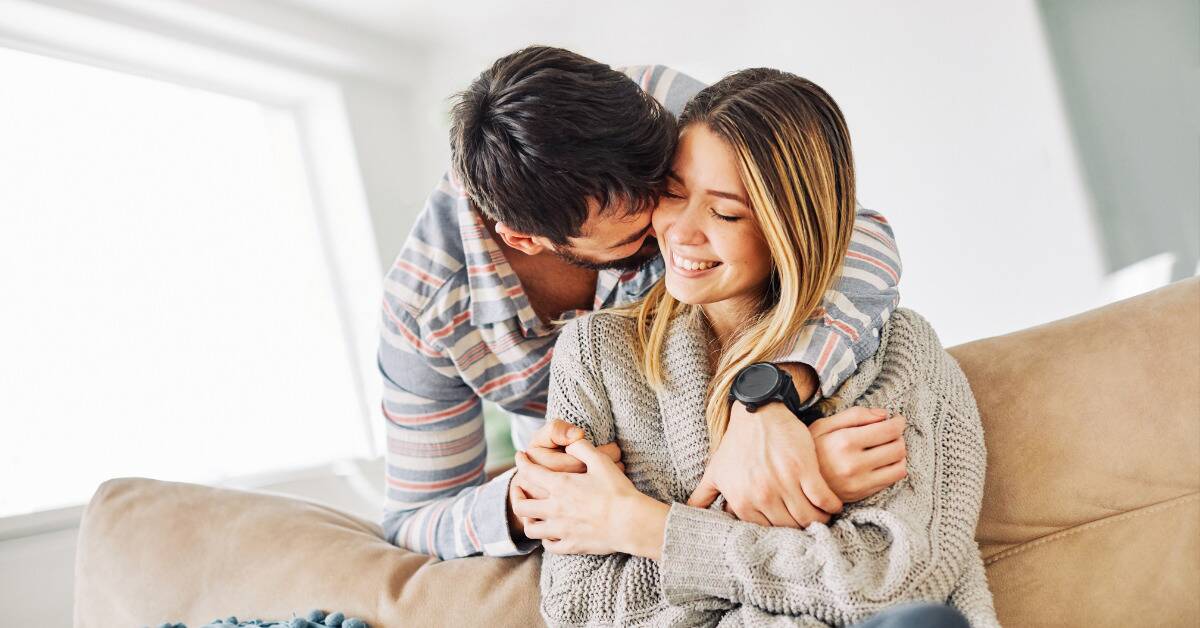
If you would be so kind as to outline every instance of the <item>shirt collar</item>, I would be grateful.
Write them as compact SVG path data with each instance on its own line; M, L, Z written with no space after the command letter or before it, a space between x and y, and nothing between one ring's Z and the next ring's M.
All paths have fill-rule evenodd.
M458 204L459 228L463 246L470 296L471 323L476 326L495 323L516 318L526 336L532 335L542 323L532 308L515 272L488 231L481 216L465 201Z

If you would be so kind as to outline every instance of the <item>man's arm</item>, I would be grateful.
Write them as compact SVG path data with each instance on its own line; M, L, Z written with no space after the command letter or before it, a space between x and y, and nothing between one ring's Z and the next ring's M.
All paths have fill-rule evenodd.
M385 278L378 363L384 386L382 409L387 437L384 517L382 525L386 538L393 544L415 551L451 558L482 554L500 556L527 553L536 543L513 544L506 513L507 490L513 470L487 481L484 470L487 455L481 400L461 377L456 366L437 339L449 333L453 320L426 320L425 304L440 299L452 313L455 300L445 279L458 271L459 262L446 255L439 238L449 237L435 220L426 229L416 228ZM425 211L432 213L455 212L460 198L447 176L429 198Z
M513 471L506 472L487 482L484 470L487 455L481 401L465 383L445 373L449 361L438 348L421 340L422 335L410 316L385 314L378 361L384 384L382 407L387 432L384 531L389 542L413 551L436 555L443 559L477 555L506 556L530 552L536 543L513 544L507 524L506 510L507 490Z
M708 85L688 75L662 65L640 65L614 68L623 73L640 86L642 90L654 98L675 116L679 116L685 104Z
M817 385L805 404L806 408L821 398L832 396L843 382L856 371L860 363L874 354L879 345L879 333L899 302L899 282L902 270L899 253L890 224L880 213L859 206L857 210L853 233L840 276L789 351L775 361L787 363L798 363L809 366L817 376Z

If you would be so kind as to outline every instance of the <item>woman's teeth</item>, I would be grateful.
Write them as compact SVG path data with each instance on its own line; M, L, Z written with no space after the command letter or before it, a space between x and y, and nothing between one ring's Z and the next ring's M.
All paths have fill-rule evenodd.
M676 266L683 269L692 271L705 270L712 268L721 262L692 260L673 254L672 255L673 261Z

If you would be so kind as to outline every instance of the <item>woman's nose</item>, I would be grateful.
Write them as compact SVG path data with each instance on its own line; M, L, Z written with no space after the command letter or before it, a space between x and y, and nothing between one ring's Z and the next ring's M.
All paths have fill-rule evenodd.
M695 245L703 243L705 237L703 231L694 222L690 217L694 212L686 211L680 213L676 218L667 228L668 241L675 244L686 245Z

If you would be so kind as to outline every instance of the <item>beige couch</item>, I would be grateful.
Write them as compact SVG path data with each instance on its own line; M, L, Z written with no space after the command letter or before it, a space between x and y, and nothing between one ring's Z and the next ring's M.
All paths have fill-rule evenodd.
M971 380L983 416L989 456L984 506L977 533L1002 623L1013 626L1077 626L1200 625L1200 280L1194 279L1077 316L1009 335L974 342L951 349ZM102 484L89 505L81 527L76 569L76 627L140 626L170 619L196 625L221 615L279 618L313 607L340 609L379 626L537 626L537 556L507 559L484 558L441 562L392 547L381 539L378 525L321 506L280 497L141 479L117 479Z

